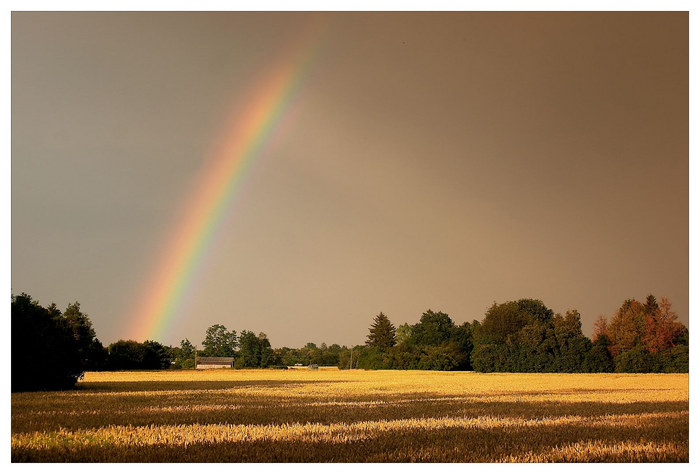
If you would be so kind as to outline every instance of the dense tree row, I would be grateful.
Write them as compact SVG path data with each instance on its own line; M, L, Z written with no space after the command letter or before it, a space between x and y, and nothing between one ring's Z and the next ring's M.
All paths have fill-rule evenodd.
M120 340L109 345L108 350L107 363L103 370L156 370L170 368L173 356L173 350L170 346L165 346L156 341L148 340L142 343L132 340Z
M280 363L286 366L302 365L337 366L341 363L342 354L349 351L345 346L340 347L337 343L329 346L323 343L318 347L315 343L309 342L303 347L298 349L285 347L279 349L275 349L274 351Z
M609 321L603 316L596 321L592 340L582 334L580 315L575 309L558 315L538 300L526 299L491 305L482 320L456 325L446 313L427 310L415 325L403 324L396 328L383 312L375 317L364 345L350 347L310 343L299 349L285 347L273 350L266 334L244 330L239 334L218 323L208 328L200 350L185 338L178 347L165 346L156 341L119 340L105 348L97 338L89 317L81 312L79 302L71 303L62 313L54 303L45 308L26 294L12 297L12 391L60 389L73 386L78 378L87 370L114 370L194 368L196 357L215 356L235 358L235 368L258 368L316 364L342 368L445 370L471 370L489 372L688 372L689 330L680 323L667 298L656 299L650 294L644 303L632 299L626 300Z
M404 324L395 329L383 312L376 316L369 333L365 346L358 351L357 367L371 369L472 370L486 372L688 372L688 329L677 321L668 299L662 298L659 304L651 294L644 305L633 299L625 301L609 323L603 317L597 321L593 340L583 336L580 315L576 310L567 311L564 315L556 314L539 300L525 299L492 305L487 311L483 320L456 326L447 314L427 310L416 325Z
M235 331L229 332L223 325L214 325L208 329L200 351L196 351L194 346L186 339L177 347L166 346L156 341L119 340L105 348L97 338L89 317L80 311L80 304L76 302L68 305L65 311L61 312L54 303L44 308L28 294L12 295L11 314L11 391L18 391L63 389L72 387L85 371L116 370L158 370L172 368L194 368L195 352L200 356L235 356L235 368L258 367L269 367L281 363L278 352L273 351L266 335L243 330L238 337Z

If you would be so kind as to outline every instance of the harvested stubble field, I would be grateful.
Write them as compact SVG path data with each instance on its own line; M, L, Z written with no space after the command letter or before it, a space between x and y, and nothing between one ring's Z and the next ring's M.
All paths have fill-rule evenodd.
M688 462L689 410L688 374L492 374L402 371L294 370L232 370L88 373L75 391L12 394L12 461L19 462L501 462Z

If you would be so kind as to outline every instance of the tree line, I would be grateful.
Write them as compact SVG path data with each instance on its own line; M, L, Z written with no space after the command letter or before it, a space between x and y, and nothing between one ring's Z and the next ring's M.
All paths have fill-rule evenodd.
M611 318L600 317L595 323L592 340L582 334L580 315L575 309L557 315L540 300L526 299L491 305L481 321L456 325L446 313L427 310L414 325L405 323L395 327L386 315L380 313L374 318L364 345L347 346L308 343L302 348L273 348L266 334L245 330L238 333L220 324L209 326L199 349L187 339L182 340L179 347L166 346L156 341L119 340L105 347L96 336L89 317L82 312L78 302L69 304L62 313L54 303L44 308L28 294L12 295L11 328L11 391L62 389L72 387L85 371L187 369L194 368L196 357L234 357L234 368L263 368L313 364L350 369L474 370L481 372L688 372L688 328L679 322L669 300L649 295L644 303L631 299L626 300Z
M235 357L235 368L264 368L283 365L282 359L271 347L270 341L265 334L246 330L239 332L229 331L222 324L215 324L207 329L200 351L189 340L184 339L179 347L168 346L153 340L139 342L132 340L119 340L105 347L97 337L88 315L82 312L78 302L69 304L63 313L54 303L45 308L28 294L12 295L11 312L11 391L58 390L73 387L78 379L87 371L187 369L195 367L195 355L199 357L214 356Z
M470 370L481 372L688 372L689 333L687 328L679 322L669 300L663 297L659 302L650 294L644 303L631 299L626 300L609 321L603 316L596 321L592 340L582 334L580 314L575 309L562 314L556 314L539 300L523 299L499 304L495 303L487 310L483 320L456 325L446 313L427 310L415 325L402 324L397 329L383 312L376 316L369 332L365 347L360 348L356 367L371 369Z

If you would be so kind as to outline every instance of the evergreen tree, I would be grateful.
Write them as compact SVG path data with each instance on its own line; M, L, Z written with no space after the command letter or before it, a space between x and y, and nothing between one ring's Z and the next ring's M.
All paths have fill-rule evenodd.
M655 297L653 294L649 294L646 299L645 308L648 313L652 313L658 310L659 306Z
M396 343L396 330L394 326L390 321L387 316L380 312L374 319L374 322L370 328L366 343L370 347L376 347L380 349L387 349L394 346Z

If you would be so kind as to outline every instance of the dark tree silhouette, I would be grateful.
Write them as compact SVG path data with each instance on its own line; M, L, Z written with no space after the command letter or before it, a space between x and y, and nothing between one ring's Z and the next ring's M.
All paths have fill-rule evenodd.
M85 371L92 370L101 370L105 368L108 352L97 338L91 322L87 314L80 311L80 303L76 302L69 304L63 314L67 324L74 336L80 355L82 367ZM57 310L53 304L48 309L53 312Z
M37 301L33 301L29 295L24 293L12 297L11 314L11 391L54 390L72 388L83 371L80 351L69 322L62 316L54 304L49 309L41 307Z

